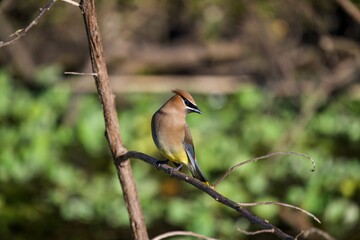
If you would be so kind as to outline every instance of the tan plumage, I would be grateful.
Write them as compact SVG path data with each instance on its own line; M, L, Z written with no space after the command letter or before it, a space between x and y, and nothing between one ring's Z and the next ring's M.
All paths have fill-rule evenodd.
M166 158L175 163L181 165L183 164L187 166L194 177L206 183L207 181L199 167L196 160L194 147L190 131L186 121L186 116L191 112L195 112L201 114L201 112L198 108L192 96L188 92L178 89L173 91L176 95L169 99L152 117L152 134L154 142L157 147Z

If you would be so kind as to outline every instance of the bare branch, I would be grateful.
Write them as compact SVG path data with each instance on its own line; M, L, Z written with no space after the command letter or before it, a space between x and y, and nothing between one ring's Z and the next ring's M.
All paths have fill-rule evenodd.
M246 235L255 235L263 233L274 233L274 229L266 229L254 231L251 232L247 231L237 228L237 230Z
M319 223L321 224L321 222L316 216L305 210L301 208L290 204L278 202L266 201L268 202L264 202L248 203L239 203L239 205L246 207L250 207L262 205L277 205L286 207L295 209L300 211L309 216Z
M34 26L38 23L39 19L43 16L45 12L50 10L57 0L51 0L42 8L41 8L39 13L38 14L31 23L24 28L25 29L20 29L15 32L9 36L13 39L11 39L7 41L3 42L4 41L0 41L0 48L11 44L13 43L22 37Z
M296 240L301 236L302 236L303 234L304 238L308 238L310 235L317 234L327 240L336 240L336 239L327 233L317 228L310 228L310 229L303 231L300 232L295 238L295 240Z
M216 191L212 186L208 186L204 183L196 179L185 174L175 170L167 164L158 164L162 162L161 161L145 154L140 152L133 151L129 151L116 159L116 165L120 165L124 161L130 158L134 158L142 160L154 166L170 175L170 176L175 178L186 182L192 185L207 194L220 203L233 209L249 220L252 223L257 225L266 230L273 229L273 233L281 239L288 239L286 240L294 239L293 237L285 233L280 229L270 223L266 220L254 214L239 204L224 196Z
M64 72L65 75L73 75L88 76L97 76L97 74L95 73L88 73L74 72Z
M241 166L249 163L258 161L259 160L269 158L274 156L283 155L295 155L299 156L304 157L310 160L312 165L311 171L314 172L316 167L315 164L314 160L310 157L304 154L293 152L275 152L262 156L258 157L248 160L239 163L230 168L221 178L216 181L213 185L214 188L221 182L231 173L236 169Z
M171 231L173 232L168 232L160 235L152 239L153 240L159 240L164 239L175 236L192 236L196 237L200 239L209 240L216 240L218 239L208 237L189 231Z
M62 1L70 4L78 7L81 5L79 3L72 0L60 0Z

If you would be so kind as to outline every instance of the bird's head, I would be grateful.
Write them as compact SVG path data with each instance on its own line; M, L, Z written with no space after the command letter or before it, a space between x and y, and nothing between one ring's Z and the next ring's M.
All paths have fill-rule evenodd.
M193 112L200 114L202 114L201 110L197 107L196 103L192 96L187 92L179 89L176 89L172 91L176 94L174 97L174 105L178 108L184 110L187 114Z

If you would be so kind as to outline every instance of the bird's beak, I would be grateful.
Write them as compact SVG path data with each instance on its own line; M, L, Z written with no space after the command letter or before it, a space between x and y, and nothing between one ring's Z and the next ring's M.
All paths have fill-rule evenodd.
M201 110L198 108L191 108L190 111L193 112L200 114L202 114Z

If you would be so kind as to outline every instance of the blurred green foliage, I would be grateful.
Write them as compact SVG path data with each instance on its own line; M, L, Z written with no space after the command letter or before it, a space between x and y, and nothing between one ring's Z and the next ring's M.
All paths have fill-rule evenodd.
M93 227L78 235L74 235L71 239L96 239L101 232L102 239L117 239L128 231L128 216L121 195L121 191L104 135L103 115L97 96L93 94L76 95L64 84L45 83L43 90L31 91L17 82L6 71L0 71L0 238L5 239L26 239L30 232L40 239L49 237L47 228L64 228L69 223ZM311 162L296 156L283 156L246 165L237 170L218 186L218 191L237 202L272 201L282 201L302 207L318 216L324 223L319 227L336 236L341 236L359 224L360 163L359 159L360 127L360 98L344 94L323 107L287 148L277 150L302 152L309 155L316 160L317 170L311 174ZM199 95L195 97L204 115L191 114L188 119L193 136L200 166L213 183L230 167L241 161L273 151L274 146L289 132L300 115L298 106L290 99L274 97L269 91L250 85L239 89L235 95ZM173 229L184 229L223 239L233 239L243 236L235 229L252 227L243 218L187 184L177 181L139 160L133 160L132 164L145 216L151 236ZM150 126L151 116L171 94L167 93L163 95L139 94L124 95L118 103L121 132L127 148L140 151L161 158L151 139ZM253 207L255 213L280 226L282 222L279 217L280 208L275 206ZM42 79L52 71L54 76L58 75L55 67L39 73L38 82L44 83ZM55 239L64 236L53 234Z
M188 118L200 166L210 181L214 182L230 167L239 162L275 151L294 151L310 155L316 162L316 171L312 174L310 161L295 155L286 155L249 164L238 169L222 182L216 189L226 196L239 202L279 201L297 205L313 213L322 221L321 226L298 211L286 212L277 206L262 206L251 208L255 213L294 235L298 234L290 224L293 219L303 216L295 225L299 227L313 224L340 239L356 238L360 228L360 107L359 88L340 88L310 113L302 109L317 100L311 93L310 81L315 86L331 76L340 76L338 66L358 67L359 57L358 43L360 34L357 22L335 1L241 1L237 0L171 1L108 0L96 1L99 20L110 74L166 74L251 76L259 86L250 84L239 89L232 95L194 95L204 115L191 114ZM83 71L88 65L88 50L81 15L76 7L58 2L21 41L0 52L0 239L94 239L131 239L127 212L122 199L121 190L104 135L103 113L96 93L79 94L59 75L64 71ZM139 160L133 160L132 165L150 237L172 230L189 230L221 239L247 239L236 228L252 230L257 228L232 210L226 208L194 188L174 179ZM151 140L150 117L171 95L170 91L163 94L127 94L117 97L121 134L128 150L137 150L162 159ZM205 48L213 42L227 44L235 41L241 48L236 59L210 55L192 66L185 61L164 69L156 64L135 68L140 62L144 46L154 46L162 57L162 49L179 45ZM46 1L1 1L1 40L27 25ZM283 80L298 92L286 97L273 93ZM13 50L21 44L25 47L18 51ZM360 0L350 1L359 7ZM263 239L270 239L271 235L264 235Z

